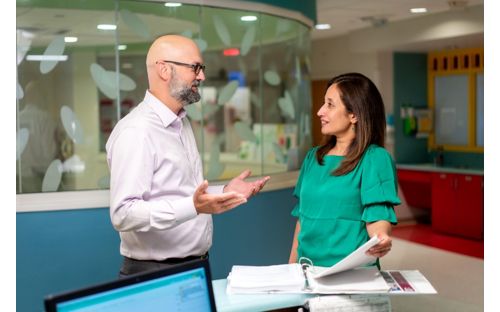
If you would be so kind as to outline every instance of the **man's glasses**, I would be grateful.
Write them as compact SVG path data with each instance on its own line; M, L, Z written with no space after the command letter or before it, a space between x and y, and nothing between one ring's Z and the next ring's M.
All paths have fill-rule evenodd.
M177 65L191 68L197 76L202 70L205 72L206 66L203 64L195 63L197 64L190 64L179 62L174 61L162 60L163 61L159 61L156 63L160 62L171 63Z

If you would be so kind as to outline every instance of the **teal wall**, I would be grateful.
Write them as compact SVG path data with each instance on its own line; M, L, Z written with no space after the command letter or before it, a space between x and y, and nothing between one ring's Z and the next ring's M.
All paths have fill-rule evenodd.
M395 148L394 155L397 163L432 163L435 155L435 151L428 151L428 140L425 138L417 138L404 135L400 113L401 106L405 103L410 104L416 108L428 108L427 97L428 90L427 85L427 53L406 53L398 52L393 55L394 114L395 128ZM484 153L444 152L444 166L480 169L484 169Z
M16 217L16 299L17 311L23 312L34 311L43 311L43 299L47 294L62 292L116 279L121 261L119 250L119 237L111 225L107 208L64 211L18 213ZM213 279L225 278L234 264L266 265L287 263L294 231L295 220L290 214L295 202L291 189L261 193L252 198L247 204L221 215L214 216L214 243L210 253L210 262Z
M300 12L305 16L311 19L315 24L317 21L316 0L310 0L306 1L302 0L242 0L242 1L262 3L284 8L295 11Z

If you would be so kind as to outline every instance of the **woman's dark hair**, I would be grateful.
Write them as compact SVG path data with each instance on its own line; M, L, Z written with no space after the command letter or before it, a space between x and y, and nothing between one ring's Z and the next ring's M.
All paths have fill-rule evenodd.
M354 114L357 119L357 123L355 127L355 138L349 147L345 156L339 167L331 173L333 175L338 176L346 174L352 171L356 166L370 144L375 144L383 147L385 140L385 133L386 125L384 104L381 95L374 83L367 77L359 73L346 73L333 78L328 82L327 89L331 86L335 84L339 91L341 99L348 113ZM323 165L324 156L336 145L336 136L325 135L321 144L316 153L316 157L319 164Z

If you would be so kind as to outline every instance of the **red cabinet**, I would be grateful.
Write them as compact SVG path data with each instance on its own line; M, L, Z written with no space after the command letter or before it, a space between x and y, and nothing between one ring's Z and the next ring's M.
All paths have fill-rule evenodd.
M438 231L450 234L458 235L469 238L482 239L484 231L483 229L484 205L484 193L483 176L475 175L448 173L432 173L432 196L431 194L432 207L431 211L432 217L432 228Z

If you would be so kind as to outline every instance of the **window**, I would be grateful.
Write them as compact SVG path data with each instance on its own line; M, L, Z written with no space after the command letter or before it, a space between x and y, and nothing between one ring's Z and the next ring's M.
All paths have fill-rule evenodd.
M441 147L445 150L450 151L473 152L484 152L484 92L483 69L483 49L465 49L455 51L430 53L428 61L429 97L429 106L434 109L435 118L434 131L429 138L429 145L432 150Z
M183 4L179 7L165 7L161 2L131 1L115 1L55 2L42 0L33 3L17 2L17 179L17 194L107 189L109 185L109 175L104 147L109 134L116 123L142 101L147 85L145 58L149 46L154 38L168 31L193 38L201 49L206 66L206 80L202 87L202 100L187 108L204 164L205 176L212 181L229 179L245 168L250 168L255 176L298 170L305 151L310 148L310 67L309 56L310 40L309 27L298 21L282 17L249 11ZM240 16L256 16L254 21L241 21Z

